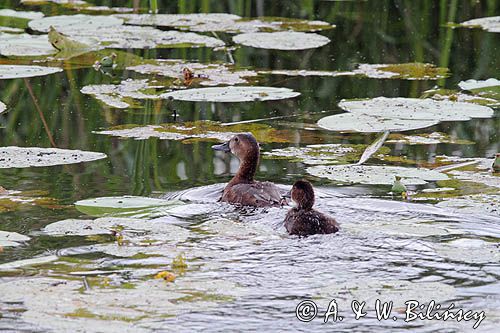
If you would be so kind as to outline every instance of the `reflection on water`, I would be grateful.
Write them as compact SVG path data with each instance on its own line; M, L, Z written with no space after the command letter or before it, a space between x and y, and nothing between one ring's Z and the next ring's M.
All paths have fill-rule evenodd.
M63 73L25 80L0 80L0 100L9 106L10 112L0 115L0 145L51 147L50 136L57 147L105 152L109 159L83 164L45 168L1 169L0 185L11 190L44 192L38 196L51 198L50 205L24 205L0 214L0 230L18 232L32 237L24 246L0 250L0 264L40 257L39 263L0 272L0 330L36 332L80 330L138 332L181 330L241 331L386 331L390 329L422 332L441 331L471 331L473 322L416 321L405 324L401 310L408 299L435 300L445 306L453 302L460 308L487 312L479 331L494 332L500 323L499 261L500 217L495 211L462 210L460 204L440 208L431 200L411 204L389 196L390 186L343 186L305 174L305 164L284 159L262 159L257 177L289 187L296 178L307 176L316 186L317 208L336 217L342 228L338 234L303 238L288 237L282 224L287 208L238 209L217 201L221 190L237 166L235 157L215 155L210 148L213 142L123 139L92 133L112 126L128 124L148 125L212 119L223 123L277 117L260 122L279 130L287 142L262 144L262 151L324 143L370 144L377 135L342 134L320 130L313 125L320 117L341 112L336 105L341 99L383 96L420 97L423 92L435 86L436 81L383 80L354 77L292 77L261 74L259 84L293 89L302 93L299 98L281 101L224 104L156 101L144 101L133 108L118 110L105 107L91 96L80 94L81 87L91 84L116 84L128 78L144 78L136 72L118 69L113 77L68 62ZM445 28L444 23L498 14L498 5L489 1L474 3L468 1L403 3L399 1L309 1L237 2L182 1L168 4L168 12L229 12L244 16L283 16L325 20L336 24L338 28L321 32L333 41L322 48L306 51L284 52L242 47L233 52L236 66L263 69L351 70L361 63L427 62L450 68L451 77L437 82L442 87L454 89L460 80L499 77L498 36L479 30ZM115 234L80 236L53 236L41 231L47 224L70 219L90 220L70 205L79 200L97 196L141 195L183 200L187 204L138 220L151 221L123 231L124 244L119 245ZM463 122L444 122L424 131L439 131L475 144L389 145L393 165L435 166L439 154L491 158L499 149L500 121L497 117ZM307 324L297 321L294 307L303 299L313 299L323 311L333 297L337 300L345 321L325 324L319 318ZM207 62L228 61L226 53L204 49L126 50L146 58L172 58ZM377 298L393 301L398 320L377 321L373 312L356 322L350 310L351 300L367 301L369 312ZM173 284L152 277L160 270L170 270L178 276ZM173 269L171 263L177 255L186 257L187 270ZM169 224L168 232L155 235L147 226L160 223ZM29 91L30 86L47 123L50 137L47 133ZM41 8L47 15L70 10L45 4ZM475 194L484 190L471 185L463 189L463 194ZM0 7L16 8L17 2L6 1ZM222 39L230 42L231 36L220 33ZM489 193L491 200L498 197L498 191ZM90 1L98 6L107 1Z

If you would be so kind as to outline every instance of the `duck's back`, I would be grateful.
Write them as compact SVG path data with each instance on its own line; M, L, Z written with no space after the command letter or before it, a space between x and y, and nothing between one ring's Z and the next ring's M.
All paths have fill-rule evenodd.
M249 206L261 207L274 206L279 206L282 196L278 187L274 184L270 182L254 182L252 183L243 183L227 186L222 197L222 201L234 204L239 204Z
M293 208L287 214L285 221L285 226L289 234L303 236L318 234L328 234L337 232L339 228L338 224L335 219L313 209L309 210Z

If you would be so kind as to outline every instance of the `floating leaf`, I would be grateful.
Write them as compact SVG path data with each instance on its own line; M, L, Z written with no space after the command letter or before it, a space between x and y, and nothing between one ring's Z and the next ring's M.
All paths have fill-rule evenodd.
M108 130L96 132L98 134L117 136L125 138L133 138L138 140L142 140L154 137L166 140L184 140L185 144L187 139L212 140L226 141L236 134L243 132L250 132L256 137L258 141L263 143L274 142L288 142L287 137L283 131L276 130L268 125L262 124L251 124L223 125L217 122L201 120L193 122L177 123L158 125L137 126L131 125L125 126L120 126Z
M34 66L24 65L0 65L0 79L11 79L24 78L49 75L55 73L63 71L62 69L53 67ZM0 113L1 111L1 104L0 106Z
M44 14L40 12L28 11L17 11L9 9L0 9L0 16L7 17L19 18L28 20L39 19L45 16L44 15Z
M76 15L62 15L46 17L29 22L29 27L34 30L39 32L48 33L51 27L62 33L73 31L84 30L96 32L102 32L107 29L123 25L123 20L110 16L95 16L78 14Z
M60 206L54 198L46 197L43 195L47 194L42 191L24 191L6 190L0 187L0 212L12 211L27 206L36 206L43 207L51 209L64 208L64 206Z
M191 33L172 31L164 31L148 27L140 27L126 26L122 25L123 20L110 16L96 16L79 14L77 15L66 15L47 17L29 22L29 26L34 30L41 32L49 32L51 25L59 32L76 41L85 43L85 41L92 39L97 39L102 46L109 48L155 48L187 46L196 46L217 47L224 46L223 42L217 38Z
M353 71L356 74L361 74L371 78L388 78L395 79L418 80L435 80L449 76L449 72L447 68L436 67L432 64L424 63L403 63L401 64L360 64L357 69Z
M48 255L50 256L37 257L29 259L19 260L2 264L0 264L0 271L11 270L12 270L23 267L46 263L54 261L58 259L58 257L54 255Z
M19 34L24 32L24 29L8 27L0 26L0 33L4 33Z
M428 133L413 135L391 134L387 143L401 143L411 145L431 145L443 143L460 144L474 144L474 142L466 140L460 139L456 139L451 137L447 134L438 132L434 132Z
M484 30L491 32L499 33L500 31L500 16L496 16L492 17L487 17L474 19L466 21L462 23L461 22L461 26L472 28L480 27Z
M259 71L259 74L268 74L294 76L323 76L328 77L351 76L362 76L370 78L383 79L395 79L418 80L433 80L450 76L447 68L436 67L432 64L420 63L404 63L402 64L359 64L356 70L350 71L329 71L307 70L281 70Z
M12 247L19 246L21 242L25 242L30 240L30 238L28 237L15 232L11 232L1 231L0 229L0 246L3 247Z
M234 33L268 31L266 32L275 31L289 30L298 31L318 31L335 27L328 23L320 21L311 21L300 19L273 17L260 17L256 19L248 18L242 18L236 15L221 13L198 13L196 14L136 14L114 15L117 17L125 20L126 24L145 26L153 26L170 27L199 32L223 32Z
M183 203L179 201L171 201L146 197L130 196L124 196L122 197L104 197L92 199L80 200L75 203L75 207L81 212L88 215L97 217L109 214L120 214L122 215L135 213L139 211L149 210L154 208L163 207L173 207Z
M189 236L189 232L185 229L167 222L163 220L159 221L130 218L103 217L93 220L87 220L71 219L59 221L48 225L41 231L52 236L80 236L103 235L115 235L119 234L122 238L122 243L117 246L141 246L143 247L154 246L160 243L171 242L175 243L186 240ZM130 250L136 253L141 252L141 248ZM96 251L102 251L102 248L98 247Z
M400 98L394 98L378 97L373 99L361 100L344 100L339 103L340 107L349 112L392 119L424 120L441 121L464 121L473 118L487 118L492 117L494 113L491 108L484 106L468 103L445 101L438 101L430 99Z
M447 175L436 171L423 168L410 168L391 166L377 166L355 165L338 165L334 166L315 166L307 168L306 171L313 176L325 178L345 183L353 183L387 185L393 184L395 176L400 176L404 185L421 185L425 184L429 181L436 181L449 179Z
M207 86L226 85L231 85L245 83L249 82L245 79L248 77L253 77L258 76L256 72L249 70L234 70L233 66L226 64L205 64L194 62L186 62L182 60L156 60L154 64L143 64L135 66L127 67L127 70L132 70L144 74L155 74L168 77L181 79L183 75L183 70L187 68L192 71L194 76L193 81L199 82L199 84Z
M0 113L4 112L6 109L7 108L5 104L0 101Z
M361 132L365 133L390 131L393 132L406 131L424 128L436 125L440 121L432 120L393 119L368 115L359 113L344 113L325 117L320 119L318 122L318 126L328 130L343 132Z
M4 147L0 148L0 168L13 168L36 167L42 167L58 165L79 163L84 162L93 161L106 158L106 154L86 151L51 148L16 147Z
M52 3L64 5L83 5L87 4L87 2L82 0L21 0L22 5L23 4L30 5L37 5L49 3Z
M280 149L274 149L271 151L262 153L264 158L284 158L289 159L293 162L301 162L308 165L327 164L344 164L356 161L361 154L364 145L332 144L319 144L315 145L309 145L305 147L288 147Z
M321 35L313 33L308 33L287 31L285 32L274 32L266 33L268 32L246 33L237 35L232 38L235 43L257 48L284 50L302 50L321 47L329 43L330 39Z
M422 98L431 98L437 100L446 100L456 102L460 102L473 103L481 105L493 105L498 103L500 99L495 99L487 97L479 96L482 92L478 93L470 94L454 90L444 89L432 89L424 92ZM491 92L488 90L488 94ZM486 89L490 88L483 88Z
M256 86L230 86L228 87L216 87L192 89L180 90L166 93L161 95L162 98L172 98L176 100L199 102L244 102L257 101L278 100L292 98L299 96L299 93L287 88L264 87Z
M500 80L495 79L493 78L489 78L491 79L483 80L474 80L472 79L464 81L460 81L458 85L461 89L466 90L472 90L490 87L493 87L500 86Z
M92 95L97 99L111 107L118 108L127 108L131 105L123 99L157 99L161 96L150 93L161 86L150 86L147 79L139 80L128 79L123 81L118 85L107 84L103 85L90 85L86 86L81 89L81 93Z
M30 35L25 33L19 34L14 34L0 33L0 55L11 57L11 56L28 57L42 56L54 54L58 51L49 43L47 35Z

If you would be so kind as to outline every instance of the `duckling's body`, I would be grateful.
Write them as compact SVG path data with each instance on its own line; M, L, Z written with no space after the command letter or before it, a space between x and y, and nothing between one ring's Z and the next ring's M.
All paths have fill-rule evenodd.
M242 133L234 136L226 143L212 146L213 149L226 152L230 152L237 156L240 161L240 165L236 174L233 178L226 186L220 201L236 204L259 207L279 206L282 198L279 188L274 184L270 182L259 182L254 180L254 176L256 172L259 161L260 151L259 145L251 133Z
M314 201L314 191L311 184L308 181L300 180L294 183L291 193L292 200L296 203L297 207L291 209L287 214L285 220L285 227L289 234L293 235L306 236L316 234L328 234L337 232L339 230L339 226L335 219L320 212L313 209Z

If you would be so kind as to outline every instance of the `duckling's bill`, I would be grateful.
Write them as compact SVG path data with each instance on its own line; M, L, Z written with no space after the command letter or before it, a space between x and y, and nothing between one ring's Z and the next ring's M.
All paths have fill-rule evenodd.
M217 145L213 145L212 148L213 150L226 152L227 153L231 151L229 144L229 142L227 142Z

